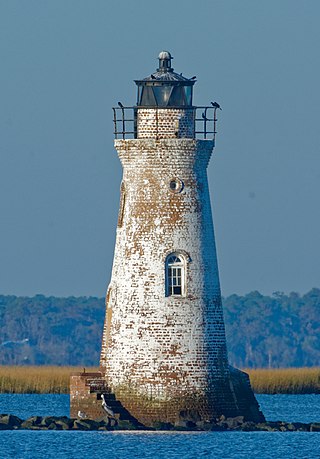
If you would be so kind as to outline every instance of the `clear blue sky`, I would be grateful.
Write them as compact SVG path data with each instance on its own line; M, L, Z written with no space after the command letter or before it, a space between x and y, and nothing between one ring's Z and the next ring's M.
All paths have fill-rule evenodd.
M222 290L224 295L259 290L263 293L296 291L302 293L315 286L320 288L320 216L319 205L320 159L319 149L320 75L320 0L224 0L176 1L36 0L0 0L0 294L32 295L38 293L49 295L104 295L111 271L119 198L121 169L113 144L112 106L120 100L127 105L135 104L136 91L133 80L150 74L157 66L157 55L162 48L171 51L175 70L189 77L196 75L195 103L201 105L216 99L224 108L219 117L217 145L209 172Z

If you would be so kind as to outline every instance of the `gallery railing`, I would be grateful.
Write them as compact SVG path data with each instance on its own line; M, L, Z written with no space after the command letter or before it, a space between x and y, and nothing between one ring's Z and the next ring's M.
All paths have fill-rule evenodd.
M113 107L114 134L116 139L124 139L137 138L137 119L138 107L124 107ZM215 141L217 120L217 108L210 106L200 106L196 107L192 107L195 113L194 122L195 123L194 128L195 138L210 139Z

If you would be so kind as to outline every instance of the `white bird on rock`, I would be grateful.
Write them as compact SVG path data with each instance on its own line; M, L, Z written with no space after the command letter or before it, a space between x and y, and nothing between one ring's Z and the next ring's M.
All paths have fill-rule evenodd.
M78 418L83 419L87 418L86 417L86 413L83 412L79 410L78 413Z

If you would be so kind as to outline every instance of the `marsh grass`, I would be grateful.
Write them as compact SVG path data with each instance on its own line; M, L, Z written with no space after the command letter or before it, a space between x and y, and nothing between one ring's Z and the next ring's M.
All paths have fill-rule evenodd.
M75 372L82 371L82 367L33 366L0 366L0 393L51 393L58 394L69 393L69 384L70 374ZM275 394L277 393L290 394L297 394L320 393L320 367L312 368L263 369L246 369L245 371L249 374L252 387L255 393ZM86 371L97 371L97 368L87 368Z
M0 393L51 393L58 394L69 393L70 374L75 372L82 371L83 368L75 367L41 366L0 366ZM91 371L92 369L87 368L87 371Z
M271 369L244 369L249 374L252 387L255 393L275 394L279 393L288 394L301 394L320 393L320 367L316 367L306 368L293 368Z

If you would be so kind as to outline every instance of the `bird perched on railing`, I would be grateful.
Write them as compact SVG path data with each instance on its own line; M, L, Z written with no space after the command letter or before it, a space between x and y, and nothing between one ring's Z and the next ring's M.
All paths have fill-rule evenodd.
M221 106L216 102L211 102L211 104L215 109L219 109L222 110Z

